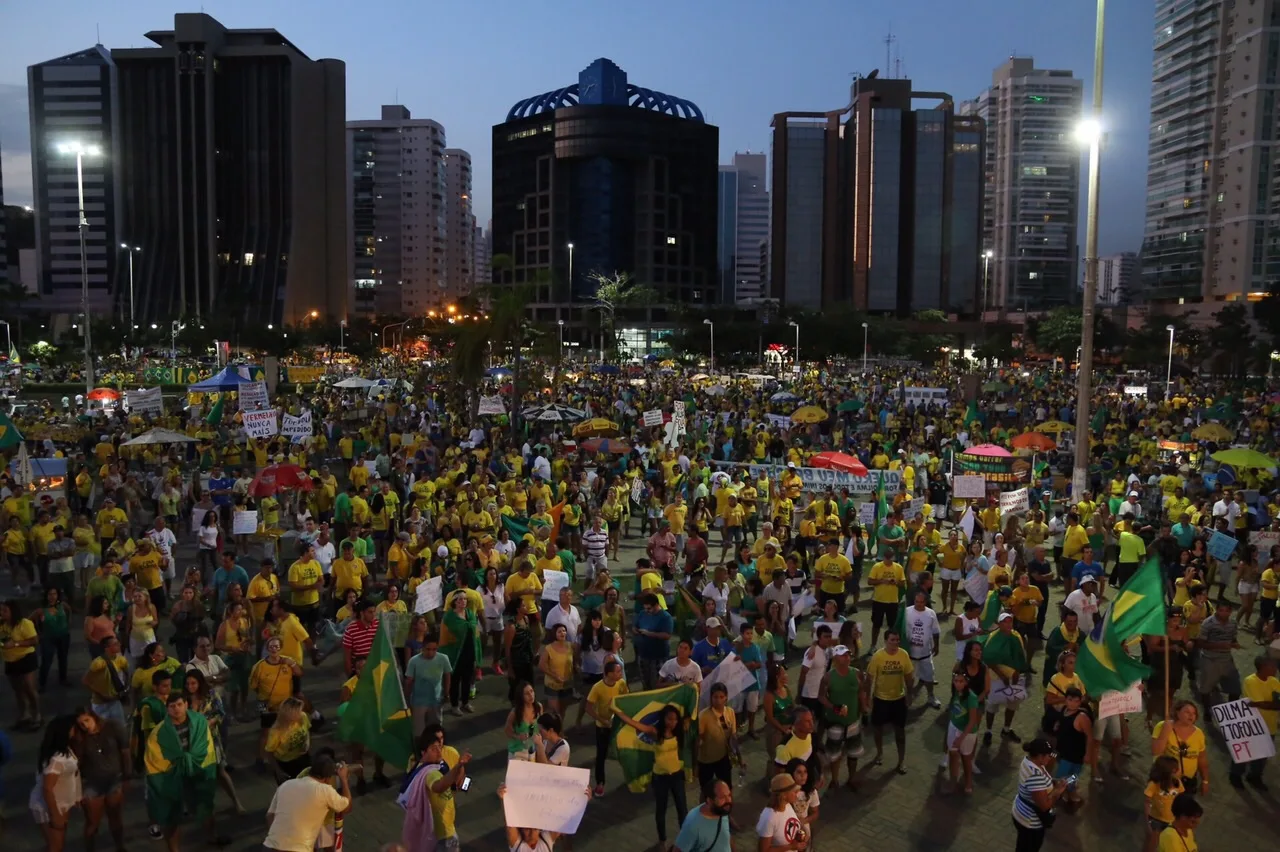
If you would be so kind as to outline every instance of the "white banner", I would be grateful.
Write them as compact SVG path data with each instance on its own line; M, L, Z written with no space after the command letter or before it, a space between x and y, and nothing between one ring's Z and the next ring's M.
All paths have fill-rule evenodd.
M237 387L240 410L248 412L263 410L269 407L269 398L265 381L261 380L244 384Z
M730 653L704 680L700 688L699 708L704 709L710 706L711 686L716 683L723 683L728 691L728 698L731 702L736 695L757 684L756 674L748 669L735 653Z
M559 601L559 590L569 586L569 577L568 572L552 570L543 570L543 589L542 600Z
M644 482L643 477L636 477L633 482L630 494L631 502L639 505L643 494Z
M1107 718L1113 716L1141 712L1143 705L1142 694L1138 684L1136 683L1128 689L1123 691L1105 691L1099 700L1099 708L1098 719Z
M643 426L648 427L661 426L664 421L662 410L655 409L653 410L648 410L643 413Z
M1124 394L1131 396L1138 396L1145 397L1148 393L1148 386L1144 385L1130 385L1124 387Z
M1024 487L1013 491L1003 492L1000 495L1000 510L1002 515L1006 515L1011 513L1026 512L1029 508L1029 498L1028 489Z
M764 415L771 426L776 426L785 429L789 429L792 424L791 417L787 415L770 414Z
M441 608L443 604L443 577L437 576L424 581L417 587L414 608L414 612L418 614L424 614Z
M943 388L904 387L901 394L903 406L914 404L915 406L937 404L946 406L949 392Z
M492 396L482 396L479 401L478 410L478 415L502 415L506 413L505 406L501 395L494 395Z
M304 410L301 415L296 417L287 413L283 413L280 433L285 436L291 438L293 442L301 441L312 436L312 420L310 410Z
M589 769L536 763L524 760L507 761L503 803L506 826L536 829L572 835L577 831L589 800L591 782Z
M803 490L825 492L829 487L838 494L841 489L848 488L851 495L872 495L882 483L887 496L898 493L901 486L901 471L870 471L867 476L856 476L844 471L805 467L799 467L794 470L801 477ZM778 466L752 464L748 466L751 479L757 480L764 476L777 477L781 470ZM729 463L713 461L713 464L740 467L738 463Z
M258 514L256 510L254 511L235 511L233 514L233 527L232 531L233 535L249 534L253 534L257 532L258 524Z
M242 411L243 426L247 435L252 438L268 438L277 434L277 412L273 409L265 411Z
M954 498L973 499L984 499L986 495L986 484L983 475L956 475L953 479L953 494Z
M1246 698L1213 706L1211 710L1214 720L1223 736L1234 763L1240 764L1276 756L1274 740L1258 709L1252 706Z
M126 391L126 402L130 412L145 414L156 416L163 414L163 404L161 388L158 387Z

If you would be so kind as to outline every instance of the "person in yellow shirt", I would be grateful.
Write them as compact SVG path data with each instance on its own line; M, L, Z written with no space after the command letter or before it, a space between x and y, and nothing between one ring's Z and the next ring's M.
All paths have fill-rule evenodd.
M144 538L139 540L136 552L129 559L130 572L136 579L138 588L146 590L157 610L163 609L165 601L164 581L161 573L163 557L154 547L149 539Z
M268 607L272 599L278 595L280 587L279 581L274 572L275 562L270 558L264 558L260 564L260 572L250 580L245 596L247 598L254 627L260 627L263 623Z
M770 537L763 540L763 554L756 558L757 575L765 586L771 582L774 572L785 570L785 560L778 555L779 545L776 539Z
M0 602L0 658L4 663L5 674L14 691L18 714L18 720L14 730L27 731L38 730L43 726L36 683L38 635L33 622L23 616L16 601Z
M825 553L817 559L814 565L814 576L821 580L818 596L820 606L824 606L827 599L836 601L838 612L843 612L845 604L845 583L852 574L852 566L849 560L839 552L839 541L830 540L826 542Z
M9 516L9 528L5 531L3 539L3 550L6 563L20 593L22 588L22 583L19 577L19 572L25 573L28 586L34 582L34 573L32 569L32 562L29 558L30 543L27 535L22 526L21 518L14 514Z
M1254 709L1258 710L1269 735L1274 740L1280 721L1280 681L1277 677L1277 662L1266 655L1259 655L1254 659L1255 673L1246 677L1242 683L1243 695ZM1242 780L1247 782L1265 792L1266 786L1261 778L1268 758L1262 757L1251 761L1233 762L1229 771L1229 775L1232 785L1238 788L1243 787Z
M871 719L876 747L875 764L879 765L882 760L884 727L893 725L898 758L897 773L905 774L905 726L907 719L907 697L913 686L914 666L908 653L900 648L901 638L892 626L886 633L886 646L872 656L867 666L867 676L870 682L871 704Z
M1064 580L1067 584L1068 592L1072 590L1071 571L1075 564L1081 560L1084 548L1089 545L1089 539L1088 532L1082 524L1080 516L1073 511L1067 515L1066 521L1067 525L1063 534L1062 555L1061 563L1055 566L1060 579Z
M872 636L870 648L876 646L882 626L892 628L896 623L901 598L906 589L906 576L904 566L894 561L894 549L886 548L883 552L882 558L872 567L868 577L868 583L872 588Z
M740 503L736 494L731 492L727 496L723 510L720 515L723 525L722 533L723 537L720 562L724 562L729 551L745 541L744 525L746 517L746 510ZM726 491L723 487L718 493Z
M364 560L354 556L354 549L352 541L346 541L342 543L341 556L333 561L331 565L331 571L335 588L335 596L340 599L344 597L347 590L353 590L359 595L363 594L364 579L369 576L367 566Z
M127 530L129 521L124 511L118 508L112 498L108 497L103 500L103 507L96 515L96 524L101 546L104 553L115 540L117 529L122 526Z
M1013 590L1010 602L1010 608L1015 618L1014 627L1022 635L1028 655L1034 654L1035 646L1033 640L1038 641L1040 636L1037 624L1039 610L1045 603L1042 591L1030 582L1030 575L1025 572L1018 575L1017 585Z
M290 567L287 574L287 579L291 594L291 602L295 612L299 612L308 624L314 624L319 613L320 593L324 576L323 571L315 556L314 544L307 544L302 554Z

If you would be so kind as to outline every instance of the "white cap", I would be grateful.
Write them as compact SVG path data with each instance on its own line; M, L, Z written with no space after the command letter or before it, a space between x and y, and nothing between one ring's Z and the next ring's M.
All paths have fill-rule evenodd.
M1001 612L997 618L997 623L1002 622L1008 620L1012 620L1013 616L1008 612Z
M1082 577L1081 581L1081 585L1092 582L1097 582L1095 577L1093 575L1087 574Z
M787 467L790 469L795 469L796 467L795 463L793 462L788 462Z
M446 558L449 554L449 548L445 545L441 544L437 549L437 556L441 558Z
M1128 496L1132 497L1136 497L1139 496L1138 492L1134 491L1130 491L1128 495Z
M851 653L850 649L845 645L841 644L834 647L832 651L832 657L838 656L847 655Z
M706 620L705 625L706 629L718 629L722 627L722 624L718 617L711 617Z

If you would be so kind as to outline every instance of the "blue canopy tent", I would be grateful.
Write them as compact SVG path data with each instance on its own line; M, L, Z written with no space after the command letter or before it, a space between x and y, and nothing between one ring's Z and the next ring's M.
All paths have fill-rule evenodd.
M189 391L198 391L203 392L229 390L235 390L241 385L254 382L253 380L240 375L236 367L228 366L218 373L202 381L189 386Z

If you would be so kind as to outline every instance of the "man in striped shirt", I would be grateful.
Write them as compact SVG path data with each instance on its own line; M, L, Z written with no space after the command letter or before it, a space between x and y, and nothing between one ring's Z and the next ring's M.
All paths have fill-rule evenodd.
M594 578L597 571L607 570L607 563L606 552L609 539L608 533L602 529L602 521L599 515L592 519L592 526L581 538L587 555L586 566L586 579L589 584Z
M362 599L356 603L358 618L350 623L344 632L342 641L345 669L348 676L354 675L354 659L367 657L370 653L379 628L376 616L376 604L366 599Z

